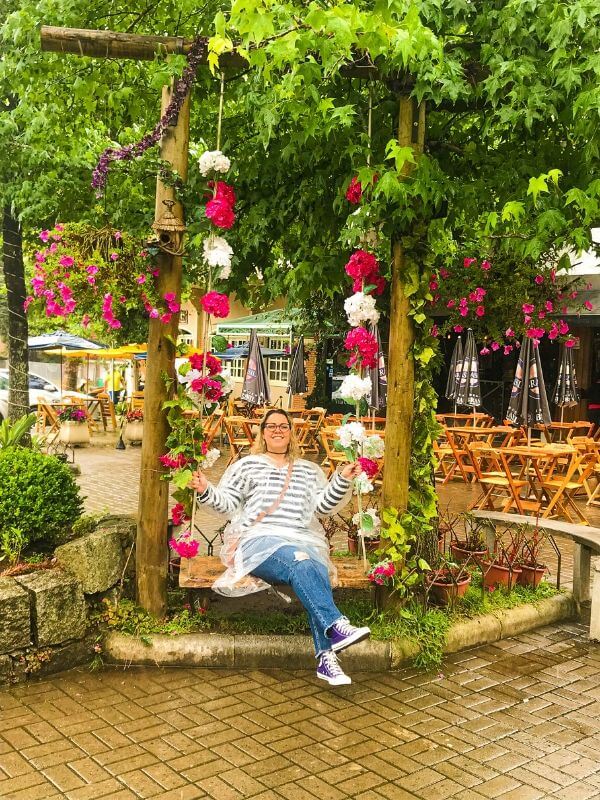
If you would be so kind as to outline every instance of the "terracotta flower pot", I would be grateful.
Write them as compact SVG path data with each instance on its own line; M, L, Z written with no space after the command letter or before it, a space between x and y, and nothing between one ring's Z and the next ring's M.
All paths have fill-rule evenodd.
M362 555L362 548L357 538L348 536L348 551L354 555ZM380 538L374 539L365 538L365 548L367 553L377 551L380 546Z
M522 586L534 588L537 588L544 576L547 570L547 565L529 564L519 564L521 571L517 578L517 583Z
M446 605L453 603L459 597L463 597L471 583L471 575L466 575L453 582L449 577L449 582L440 579L429 581L430 591L430 596L434 598L439 604Z
M131 442L141 442L143 437L143 421L134 421L132 422L127 422L125 426L124 434L124 438Z
M90 443L90 434L88 426L86 422L78 422L71 420L67 420L60 423L59 439L62 443L75 446L75 445L82 446Z
M457 563L462 563L466 561L470 558L480 561L487 555L487 549L479 550L473 550L469 549L464 545L467 543L460 541L451 541L450 546L451 553Z
M483 577L483 585L486 587L493 587L502 586L510 589L518 580L521 570L519 566L515 565L512 571L506 566L485 560L482 564L484 572Z

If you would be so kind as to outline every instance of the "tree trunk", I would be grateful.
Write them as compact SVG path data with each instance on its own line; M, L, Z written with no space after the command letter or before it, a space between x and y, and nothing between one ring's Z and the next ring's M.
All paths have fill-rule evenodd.
M5 282L7 291L8 323L8 348L9 382L8 414L9 420L14 421L29 413L29 400L28 323L24 308L26 294L22 248L22 232L19 222L13 215L10 205L5 204L3 216L3 261Z
M165 444L169 431L166 414L161 407L168 398L164 375L175 378L175 349L172 343L177 340L179 315L175 313L170 323L165 325L158 320L150 319L144 397L144 428L142 445L136 559L137 598L140 605L155 616L162 617L166 615L168 554L167 536L168 500L169 483L161 479L164 473L158 458L167 450ZM187 174L189 136L189 116L190 100L188 95L181 109L176 126L168 129L161 142L161 159L168 162L185 182ZM181 292L182 270L182 258L162 253L159 258L158 293L161 298L168 292L173 292L179 302ZM162 200L175 199L174 190L157 180L155 219L159 219L166 210ZM171 90L166 86L163 90L162 114L171 100ZM183 221L183 208L178 201L172 209L174 215Z
M408 504L410 461L412 438L412 424L414 397L414 361L412 355L414 333L412 321L409 316L410 302L404 291L404 278L405 260L403 244L400 238L393 243L393 257L388 363L387 417L385 447L385 463L383 477L383 507L393 507L404 513ZM412 98L401 96L399 106L399 144L404 147L412 147L416 155L422 151L424 142L425 114L425 104L418 105ZM409 174L411 164L406 163L403 170L404 178Z

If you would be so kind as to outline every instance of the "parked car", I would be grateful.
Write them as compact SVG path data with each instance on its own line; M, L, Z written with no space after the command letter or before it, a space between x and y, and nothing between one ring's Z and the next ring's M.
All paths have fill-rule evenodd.
M50 381L34 373L29 373L29 403L32 411L36 412L38 400L45 402L51 403L59 401L62 395L59 387L54 384ZM7 369L0 369L0 421L8 417L8 405L9 373ZM88 395L77 392L69 392L69 396L85 399L89 399Z

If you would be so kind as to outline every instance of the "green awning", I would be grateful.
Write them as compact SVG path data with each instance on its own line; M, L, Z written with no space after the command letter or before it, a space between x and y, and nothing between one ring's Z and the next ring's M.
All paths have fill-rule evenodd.
M299 312L295 309L277 309L243 317L232 321L220 323L216 326L215 334L227 337L242 334L250 335L251 331L255 330L258 335L290 335L294 328L294 320Z

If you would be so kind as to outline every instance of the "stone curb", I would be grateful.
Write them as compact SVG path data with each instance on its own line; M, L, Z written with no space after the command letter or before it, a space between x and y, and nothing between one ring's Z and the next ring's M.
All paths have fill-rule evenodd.
M313 669L315 663L311 638L307 636L273 635L184 634L173 636L154 634L145 638L146 643L139 638L112 631L104 639L104 654L107 662L124 664L247 669L277 668L282 669ZM576 617L576 605L571 594L566 592L533 605L522 606L456 623L449 628L444 652L451 653L518 635L542 626ZM415 642L404 639L397 639L390 642L373 641L361 642L342 654L343 665L350 670L373 672L397 669L417 655L419 650Z

